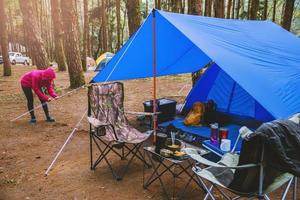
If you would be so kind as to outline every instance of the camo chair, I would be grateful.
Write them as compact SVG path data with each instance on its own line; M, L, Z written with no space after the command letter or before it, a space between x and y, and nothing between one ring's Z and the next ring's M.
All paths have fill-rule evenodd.
M151 130L145 133L141 133L130 125L124 113L124 105L123 107L124 95L123 84L119 82L115 82L113 83L103 84L99 85L95 84L91 85L88 89L88 101L89 105L88 114L88 120L90 124L90 149L91 169L95 170L96 166L103 161L107 164L113 175L116 180L121 180L127 171L134 158L137 158L147 165L140 148L144 142L148 139L151 134ZM117 172L113 167L111 161L108 157L109 153L113 153L123 160L127 160L127 165ZM100 154L94 162L93 158L94 156L93 146L96 146Z
M286 184L280 199L286 199L288 192L293 184L293 199L296 200L297 188L297 177L289 173L279 172L274 173L272 170L272 179L268 179L268 175L271 175L264 169L264 147L262 144L262 149L259 153L260 163L256 164L252 163L239 165L239 160L240 156L234 152L234 149L229 153L224 154L220 161L216 163L206 159L200 156L195 149L185 149L185 152L197 163L192 170L196 174L198 182L206 193L205 200L210 198L213 200L218 199L213 191L216 190L226 199L235 199L246 198L250 199L254 198L270 200L268 194L278 189L285 184ZM242 127L240 130L239 138L245 138L254 132L246 127ZM249 188L249 182L253 181L256 176L257 178L254 185L251 191L247 191ZM298 114L289 119L299 124L299 114ZM224 190L232 193L235 197L230 197L228 192L224 192ZM241 177L237 173L243 173ZM205 168L201 168L200 166L207 166ZM235 183L239 183L238 187ZM256 174L252 172L255 170ZM236 188L243 188L239 190Z

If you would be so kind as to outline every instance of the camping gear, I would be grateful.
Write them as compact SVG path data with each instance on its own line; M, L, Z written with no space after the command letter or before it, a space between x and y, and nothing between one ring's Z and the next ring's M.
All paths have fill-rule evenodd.
M163 98L161 98L156 100L156 112L160 112L157 116L157 122L160 123L161 123L174 119L176 112L176 106L177 102L174 100ZM153 112L153 100L148 100L143 103L144 107L144 112Z
M156 143L155 150L156 153L160 153L160 149L164 148L165 147L165 143L167 138L167 135L163 133L157 133L157 139Z
M90 145L91 165L91 169L95 170L96 166L104 160L108 165L113 175L116 180L121 180L125 174L133 159L136 158L147 164L139 149L142 145L150 136L151 131L146 133L141 133L130 125L124 113L124 107L123 103L124 99L124 93L123 84L118 82L113 82L100 85L93 84L89 87L88 94L89 107L88 118L90 125ZM122 159L128 159L127 165L123 168L122 172L118 173L114 170L110 161L107 157L110 153L114 153ZM95 144L100 153L100 154L95 162L93 162L93 143ZM100 144L104 144L105 148L101 147ZM121 153L117 150L120 149Z
M113 58L114 54L109 52L105 52L107 53L104 53L96 59L96 65L97 65L95 69L95 71L99 71L103 70L111 59Z
M206 104L205 102L205 110L203 118L203 123L206 125L208 125L217 121L218 119L217 120L217 115L216 111L217 107L216 103L212 100L208 100Z
M215 145L219 143L219 131L218 124L216 123L212 124L211 123L210 128L211 131L210 138L211 143Z
M166 148L170 150L174 153L176 151L180 151L182 147L182 142L180 140L176 139L175 139L173 144L172 138L167 138L165 145Z
M220 147L221 151L225 152L229 152L231 147L231 140L227 139L222 139L220 142Z
M201 125L202 121L203 123L205 109L205 105L203 103L199 102L195 102L193 105L192 109L190 111L187 115L184 121L184 124L187 126L194 126Z
M268 121L278 118L285 118L300 111L300 77L294 75L300 73L299 65L300 55L300 39L271 21L230 20L172 13L157 10L153 10L139 29L124 45L102 71L93 78L93 82L104 82L112 71L114 72L107 81L153 77L153 59L157 63L156 76L195 72L213 61L213 62L197 82L186 100L185 110L189 110L196 101L205 102L210 99L214 100L217 105L217 110L234 115L250 117L262 121ZM153 54L154 44L157 52ZM155 42L152 41L155 33ZM167 51L169 56L164 56ZM273 81L276 76L276 82Z
M222 157L220 161L216 163L199 156L195 150L191 149L186 149L185 152L193 159L197 162L209 166L203 169L198 165L192 168L199 182L206 193L205 199L208 197L215 199L213 192L214 187L221 195L227 199L235 199L236 197L232 198L220 189L222 188L229 191L239 196L237 198L245 197L250 198L269 199L268 194L274 191L286 183L288 183L284 191L281 199L285 199L292 182L294 182L294 199L296 200L296 177L286 171L275 171L275 169L270 173L266 167L268 164L268 160L265 155L265 148L268 143L266 142L261 142L256 154L253 156L253 147L247 146L244 139L242 153L240 156L234 152L234 148L231 153L227 153ZM250 137L253 133L245 128L241 128L240 131L240 138L244 138ZM243 162L242 156L248 157L255 157L256 160L252 162ZM251 150L251 154L248 152L244 154L243 150L247 148L246 152ZM208 186L204 180L207 180L212 186ZM258 149L257 145L254 149Z
M219 130L219 142L221 143L222 138L223 139L227 139L228 137L228 129L224 127L221 127Z
M144 152L147 159L150 163L152 172L150 174L149 172L145 173L145 168L149 166L144 165L143 176L143 186L145 190L150 186L157 181L159 181L161 190L168 200L179 199L183 199L185 193L194 190L190 187L191 181L199 185L195 177L190 170L193 165L192 160L183 156L174 158L173 152L169 150L165 151L167 149L161 149L161 154L157 154L155 151L155 146L151 146L147 147L144 147ZM190 148L195 148L200 155L205 155L209 153L208 151L202 148L193 146L183 142L182 146L186 146Z

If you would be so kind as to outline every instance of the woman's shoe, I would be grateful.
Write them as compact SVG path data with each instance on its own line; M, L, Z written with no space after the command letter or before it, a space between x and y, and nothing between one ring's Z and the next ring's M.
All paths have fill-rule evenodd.
M49 116L50 117L47 117L46 121L49 122L55 122L55 119Z

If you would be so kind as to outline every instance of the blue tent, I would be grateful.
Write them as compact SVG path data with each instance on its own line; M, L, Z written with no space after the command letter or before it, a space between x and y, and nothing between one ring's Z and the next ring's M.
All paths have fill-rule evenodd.
M98 82L153 77L153 48L155 43L156 50L157 76L169 75L183 73L190 73L200 69L210 63L214 63L206 72L204 76L200 79L187 97L186 108L190 108L194 101L212 99L217 102L219 111L237 115L251 117L262 121L266 121L276 118L285 118L300 111L300 39L284 29L270 21L254 21L221 19L171 13L157 10L153 10L139 29L125 44L102 71L94 77L93 81ZM156 39L153 43L153 34L155 30Z

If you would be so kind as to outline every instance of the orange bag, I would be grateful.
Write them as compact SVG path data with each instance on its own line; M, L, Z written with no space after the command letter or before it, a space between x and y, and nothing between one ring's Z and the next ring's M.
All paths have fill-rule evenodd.
M200 125L203 120L205 109L205 104L204 104L200 102L195 102L192 108L186 117L184 121L184 124L188 126L191 126Z

